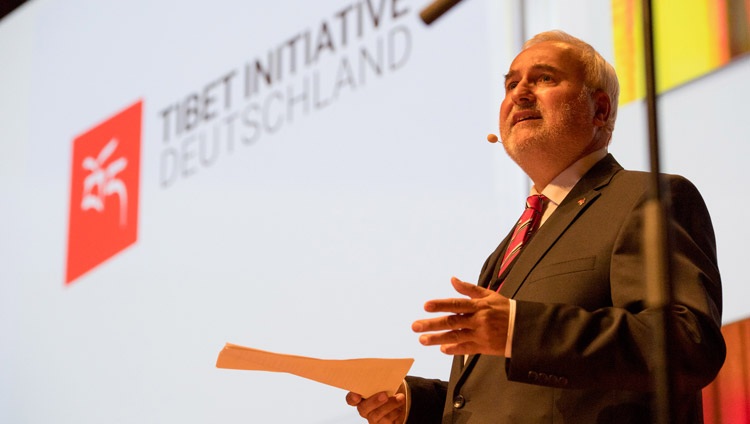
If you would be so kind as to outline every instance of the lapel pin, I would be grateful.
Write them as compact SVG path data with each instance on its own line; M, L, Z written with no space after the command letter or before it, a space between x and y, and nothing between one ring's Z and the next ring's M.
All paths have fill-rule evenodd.
M582 198L577 201L577 202L579 206L581 206L585 203L586 199L584 198Z

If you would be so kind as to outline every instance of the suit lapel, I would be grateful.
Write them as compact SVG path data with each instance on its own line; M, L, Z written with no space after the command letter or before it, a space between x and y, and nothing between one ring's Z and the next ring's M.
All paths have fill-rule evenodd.
M492 289L496 286L498 274L502 263L502 259L513 232L514 227L510 229L512 230L507 234L503 240L492 254L488 260L488 265L484 272L480 277L478 283L479 286Z
M512 299L523 284L527 276L536 265L573 222L593 204L600 195L600 190L608 184L615 173L622 169L611 155L607 155L587 172L575 186L545 223L525 246L509 270L504 277L505 281L499 293Z
M582 206L567 200L562 203L545 224L524 247L515 262L506 274L500 293L506 297L513 298L531 271L556 241L584 210L595 201L600 193L591 190L584 195L585 201Z

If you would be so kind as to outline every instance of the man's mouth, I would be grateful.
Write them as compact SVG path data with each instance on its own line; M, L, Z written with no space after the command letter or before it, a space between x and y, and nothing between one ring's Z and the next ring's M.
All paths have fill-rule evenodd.
M514 125L521 122L532 120L536 120L541 119L541 117L538 113L534 112L520 112L513 116L513 121L512 121Z

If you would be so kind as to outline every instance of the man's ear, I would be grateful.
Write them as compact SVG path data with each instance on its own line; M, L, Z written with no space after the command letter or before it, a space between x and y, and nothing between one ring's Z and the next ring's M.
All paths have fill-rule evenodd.
M611 107L611 102L609 97L607 93L600 89L591 94L595 105L593 124L598 127L604 127L610 115Z

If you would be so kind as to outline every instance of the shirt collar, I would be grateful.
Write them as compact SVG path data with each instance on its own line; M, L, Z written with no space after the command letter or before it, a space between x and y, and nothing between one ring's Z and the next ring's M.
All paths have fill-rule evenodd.
M606 156L608 152L606 146L589 154L580 159L564 170L557 176L539 193L536 188L532 185L530 195L538 194L542 194L548 198L555 206L559 205L582 177L598 162Z

